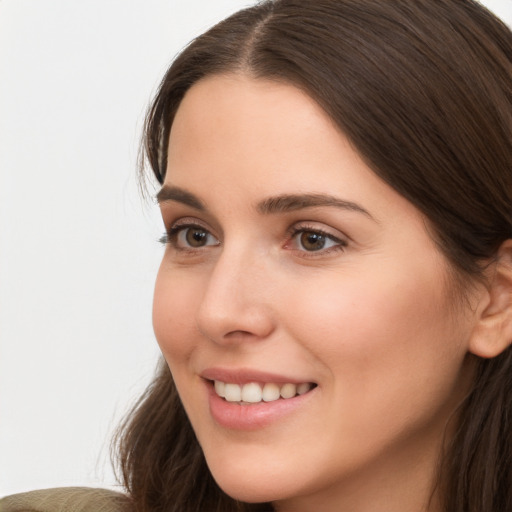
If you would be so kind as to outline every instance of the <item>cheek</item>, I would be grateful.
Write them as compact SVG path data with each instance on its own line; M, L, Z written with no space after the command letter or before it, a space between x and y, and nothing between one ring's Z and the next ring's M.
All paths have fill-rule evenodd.
M179 272L174 272L167 267L164 260L159 271L155 285L153 305L153 327L158 344L170 370L187 414L196 424L198 412L195 408L196 401L192 386L190 386L190 362L192 354L197 347L198 333L195 320L196 316L195 306L198 302L198 294L201 290L192 285L190 277L186 278Z
M153 301L153 327L157 341L169 365L175 361L186 359L193 347L191 341L195 335L195 314L194 305L198 301L196 287L191 286L190 279L185 280L177 273L171 273L163 262L161 266L156 280Z
M446 327L445 323L451 316L446 309L446 301L438 283L429 283L427 279L399 279L400 274L384 268L382 274L365 271L363 280L359 275L340 274L328 276L309 285L303 281L292 290L288 290L286 303L290 318L290 325L298 325L298 331L310 333L310 337L316 337L316 344L320 344L323 351L330 352L334 355L346 352L362 353L381 347L390 349L395 345L405 346L416 343L419 337L431 335L435 331L441 331ZM291 301L294 307L289 307Z
M295 334L331 376L333 400L339 400L343 410L357 408L371 415L386 414L393 411L400 415L408 414L412 411L431 410L453 394L465 354L463 329L451 310L440 279L433 283L428 274L414 273L414 278L405 276L396 268L389 268L373 273L366 272L364 280L346 275L316 284L314 297L296 289L287 303L291 318L288 324Z

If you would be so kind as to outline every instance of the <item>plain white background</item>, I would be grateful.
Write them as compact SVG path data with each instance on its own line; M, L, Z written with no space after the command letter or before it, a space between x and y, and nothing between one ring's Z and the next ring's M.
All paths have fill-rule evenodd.
M136 160L141 124L146 106L169 62L189 40L230 13L253 2L249 0L0 0L0 496L30 489L69 485L116 486L108 455L109 438L120 418L151 378L158 356L151 325L151 306L153 282L163 250L156 241L163 232L155 204L141 200L137 189ZM488 0L484 2L512 25L512 0Z

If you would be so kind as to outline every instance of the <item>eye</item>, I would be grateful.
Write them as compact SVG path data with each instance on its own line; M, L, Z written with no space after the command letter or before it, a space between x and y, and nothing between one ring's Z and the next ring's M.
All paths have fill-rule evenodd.
M320 230L301 227L302 228L295 228L291 237L291 244L295 250L310 252L316 252L334 250L342 250L347 245L345 241L341 240L333 235Z
M185 227L178 230L175 237L177 246L182 247L198 248L210 245L217 245L218 241L205 229L198 227Z
M178 249L199 249L208 246L214 246L219 245L219 241L206 229L200 226L187 224L189 225L178 225L171 228L168 234L164 235L161 240L164 243L168 243Z

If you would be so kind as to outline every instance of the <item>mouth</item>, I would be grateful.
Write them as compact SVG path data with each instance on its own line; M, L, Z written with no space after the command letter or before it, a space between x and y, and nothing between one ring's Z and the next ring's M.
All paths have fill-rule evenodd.
M252 405L264 402L274 402L278 400L288 400L298 396L304 395L316 387L315 383L308 382L298 383L280 383L268 382L264 383L258 382L250 382L243 384L225 382L218 380L214 380L209 382L211 383L217 396L223 399L227 402L234 403L241 405Z
M317 395L318 384L307 380L302 381L293 377L246 368L233 369L219 368L210 368L204 370L200 375L208 391L209 412L214 421L220 426L231 431L250 431L261 430L286 420L290 415L309 410L310 404L316 403L313 397Z

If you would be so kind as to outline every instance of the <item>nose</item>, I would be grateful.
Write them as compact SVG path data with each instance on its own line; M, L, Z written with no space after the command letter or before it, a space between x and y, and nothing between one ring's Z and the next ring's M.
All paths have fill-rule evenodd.
M222 253L216 261L209 275L202 299L197 311L197 325L201 333L208 338L218 344L239 343L243 341L256 341L264 339L272 333L275 327L274 310L271 303L272 287L269 283L270 278L266 266L264 257L259 257L249 251L242 251L235 248L228 250L224 248Z

